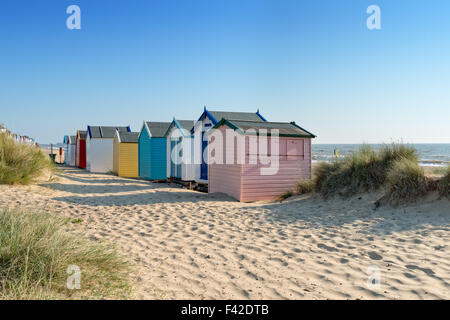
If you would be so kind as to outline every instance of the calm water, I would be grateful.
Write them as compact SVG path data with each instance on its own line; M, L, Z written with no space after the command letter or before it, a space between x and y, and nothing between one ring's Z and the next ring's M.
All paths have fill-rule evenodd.
M450 164L450 144L412 144L416 149L418 151L420 164L430 166L445 166ZM312 146L313 162L324 161L331 161L334 157L334 150L337 149L340 157L357 150L362 144L341 144L343 145L335 144L313 144ZM378 149L383 145L379 144L371 144L374 149Z

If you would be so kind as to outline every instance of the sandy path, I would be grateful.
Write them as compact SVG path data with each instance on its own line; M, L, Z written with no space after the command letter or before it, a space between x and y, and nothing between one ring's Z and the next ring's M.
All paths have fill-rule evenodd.
M447 199L393 209L387 207L373 210L373 202L377 195L366 195L359 199L322 201L315 198L298 198L282 203L264 203L242 204L222 195L209 195L181 189L176 186L88 173L77 169L63 169L58 181L29 187L16 187L0 186L0 206L40 208L64 215L84 219L76 228L81 228L93 239L105 238L113 241L135 263L133 277L136 298L189 299L361 299L381 298L422 299L450 298L450 203ZM368 288L367 283L369 265L380 269L381 283L380 288Z

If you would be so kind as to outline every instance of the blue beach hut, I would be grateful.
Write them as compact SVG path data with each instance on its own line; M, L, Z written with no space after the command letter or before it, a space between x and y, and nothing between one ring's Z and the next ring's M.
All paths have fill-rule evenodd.
M165 135L171 123L172 122L144 122L141 130L139 134L138 146L139 160L139 176L145 179L152 180L167 179L167 140Z
M207 159L203 156L207 154L208 140L205 134L222 119L231 120L236 120L260 122L266 122L267 120L260 114L259 109L255 112L240 112L218 111L214 111L208 110L205 105L203 112L191 130L192 135L194 136L194 140L195 148L194 146L195 174L195 180L199 183L208 183L208 168ZM197 145L199 142L200 146Z

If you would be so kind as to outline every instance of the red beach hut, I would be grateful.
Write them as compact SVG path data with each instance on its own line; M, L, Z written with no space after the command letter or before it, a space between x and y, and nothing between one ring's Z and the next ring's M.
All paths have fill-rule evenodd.
M77 131L76 142L76 166L80 168L85 169L86 167L86 143L87 131L83 131L79 130Z

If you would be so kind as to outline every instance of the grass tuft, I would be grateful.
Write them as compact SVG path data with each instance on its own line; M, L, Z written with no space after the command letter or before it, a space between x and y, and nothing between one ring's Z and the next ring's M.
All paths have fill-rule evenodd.
M438 181L438 188L440 195L446 197L450 197L450 164L447 168L445 175Z
M362 146L359 150L342 159L336 160L331 163L321 163L316 170L315 185L315 191L326 197L337 195L347 196L351 196L358 193L374 191L380 188L384 185L387 176L396 161L406 159L417 162L417 156L416 151L412 146L394 143L389 145L385 145L378 151L373 150L370 146L366 145Z
M386 196L392 204L397 204L407 202L415 202L419 197L423 197L430 190L431 180L427 179L423 168L421 168L417 162L409 159L403 159L395 162L387 176L386 183Z
M304 194L311 193L314 191L315 185L314 181L312 180L302 180L304 181L300 181L296 184L296 188L295 193L299 195Z
M33 182L43 174L47 170L54 171L55 167L51 162L49 158L40 148L17 143L5 134L0 134L0 184L29 184Z
M127 279L128 266L126 260L119 256L113 248L108 245L88 240L81 235L66 231L71 220L46 213L36 212L27 212L5 209L0 211L0 299L34 299L95 298L126 298L129 293L129 287ZM79 266L81 273L81 290L71 290L67 289L68 267L71 265Z
M280 201L282 201L288 198L293 196L294 194L295 193L291 190L288 190L286 191L282 194L280 196Z

